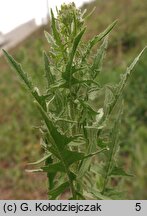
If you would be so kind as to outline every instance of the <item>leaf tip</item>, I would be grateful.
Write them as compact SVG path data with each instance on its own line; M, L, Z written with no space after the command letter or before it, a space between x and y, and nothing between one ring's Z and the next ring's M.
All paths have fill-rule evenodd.
M2 49L3 54L6 55L8 54L6 50L4 49Z

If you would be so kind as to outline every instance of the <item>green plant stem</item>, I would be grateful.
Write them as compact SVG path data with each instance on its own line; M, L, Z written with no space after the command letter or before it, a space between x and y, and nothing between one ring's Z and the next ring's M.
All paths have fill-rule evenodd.
M104 182L102 192L103 195L104 193L106 188L107 182L108 184L108 180L109 172L111 167L113 154L115 144L114 144L110 155L107 167L106 172L106 174L104 178Z
M108 161L106 171L106 175L104 177L104 182L103 187L102 194L104 194L106 187L106 186L108 182L109 175L111 167L112 167L112 163L114 159L114 155L116 151L117 141L118 135L116 131L116 129L117 129L120 118L121 113L121 111L118 115L117 119L115 123L111 133L112 133L112 140L110 146L110 153L108 157Z

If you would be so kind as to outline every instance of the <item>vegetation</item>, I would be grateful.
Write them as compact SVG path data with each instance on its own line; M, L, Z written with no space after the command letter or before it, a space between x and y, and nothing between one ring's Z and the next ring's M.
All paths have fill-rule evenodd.
M96 29L101 29L111 21L118 18L118 24L112 32L111 35L109 48L107 54L107 58L105 62L105 66L103 71L102 82L105 83L113 80L115 84L118 80L120 75L126 66L126 63L131 61L132 56L134 56L147 44L146 37L146 29L143 27L147 25L147 17L146 13L147 7L146 1L132 0L119 1L119 6L117 0L102 1L96 0L91 4L83 5L89 12L94 7L96 7L94 12L87 21L88 27L87 37L89 38L91 34L97 33ZM147 199L147 195L145 192L147 189L146 183L147 175L147 160L145 156L147 153L146 138L145 131L147 131L146 110L146 88L147 78L146 74L147 66L146 62L147 52L145 52L141 60L140 60L133 73L124 92L124 114L121 127L121 137L122 163L133 171L134 177L133 181L124 180L121 187L126 188L126 198L133 199Z
M45 164L39 169L31 171L35 172L38 171L47 173L49 192L49 199L55 199L69 189L70 190L69 199L107 199L117 197L118 193L111 187L107 186L112 177L117 176L130 176L123 169L118 166L117 162L117 158L119 146L118 141L118 125L121 117L122 109L120 109L117 119L114 122L110 128L109 123L110 119L117 102L121 96L124 88L132 70L138 61L144 49L128 68L117 86L106 85L102 86L97 80L101 71L104 54L107 47L108 35L116 23L114 22L103 32L89 40L87 45L81 42L82 37L86 29L84 22L85 14L75 7L74 3L67 5L62 5L56 20L51 10L51 25L52 35L46 32L45 35L51 47L49 53L49 57L44 51L45 78L47 82L45 90L42 88L43 93L36 87L28 77L27 73L23 71L22 67L3 49L5 55L12 66L17 72L34 98L44 123L43 125L39 127L42 137L41 143L46 155L40 160L32 164L39 164L45 161ZM104 39L94 58L91 54L92 48L103 39ZM99 104L92 104L93 100L99 98L103 101L101 109ZM105 95L102 100L100 94Z
M28 183L28 175L30 179L30 174L24 175L24 166L22 161L32 161L33 159L38 157L39 150L38 139L38 135L36 132L36 137L32 135L32 129L31 124L35 125L37 117L37 124L39 121L39 116L36 109L32 105L31 99L26 96L23 88L19 91L15 90L18 88L18 83L13 75L1 60L1 70L4 75L1 79L2 84L1 89L3 103L6 108L2 115L3 128L0 130L2 139L1 140L4 145L1 145L1 156L2 166L6 169L5 175L3 176L4 182L6 177L7 182L11 182L16 198L22 198L21 190L19 196L18 187L22 189L22 183L28 191L40 189L37 183L35 187L31 183L31 178ZM137 67L125 92L125 108L120 132L121 140L121 147L120 156L122 156L122 165L127 169L133 169L133 174L137 176L133 180L127 179L126 180L118 178L112 179L109 185L116 185L120 181L120 186L116 188L118 189L125 186L126 190L126 198L142 199L146 198L145 190L146 184L145 170L146 166L146 157L145 157L147 150L145 145L146 137L146 113L145 109L146 81L146 76L145 72L146 66L145 60L146 58L145 53L144 57ZM144 44L145 38L145 34L142 21L145 16L143 5L143 3L135 0L130 6L134 18L134 26L136 19L139 27L138 34L136 34L137 40L133 46L126 46L122 45L122 39L120 40L120 35L124 32L122 26L128 25L132 26L132 21L126 22L122 25L122 17L119 12L119 7L115 12L119 14L112 13L115 0L106 3L96 2L97 7L95 11L86 22L88 26L85 39L86 40L91 38L89 31L96 35L96 29L102 30L108 23L108 21L112 19L119 18L118 24L111 34L111 42L109 46L107 58L103 68L103 72L98 78L97 82L101 82L101 87L106 85L110 80L114 82L118 81L119 75L126 65L122 60L122 56L127 63ZM41 60L40 56L42 55L41 49L45 47L48 49L45 42L42 39L42 31L35 34L36 39L34 41L34 36L24 43L25 48L20 47L16 57L26 66L27 70L30 69L30 74L32 77L34 85L39 87L44 86L42 77L43 69L41 65ZM99 97L100 101L98 105L101 108L103 104L104 94L100 93ZM105 8L97 17L97 8L100 8L105 5ZM112 114L109 125L109 129L113 127L111 123L116 117ZM111 198L115 198L115 192L112 196L112 191L106 191ZM100 188L101 182L101 177L97 176L98 187ZM137 13L134 7L135 3L139 5ZM104 154L99 155L99 160L103 160ZM108 20L103 18L107 12L109 20ZM133 34L133 30L128 30L128 35ZM93 6L88 5L88 9L92 10ZM117 32L116 28L119 29L119 34L115 35ZM13 168L14 164L22 164L17 166ZM5 98L10 98L11 95L11 102ZM12 115L8 115L11 109ZM1 169L1 175L5 172ZM121 36L121 37L125 39L125 35ZM8 169L10 165L12 169L6 170ZM98 26L91 25L91 23L95 24ZM9 88L5 88L5 86L9 86ZM41 92L45 91L41 88ZM30 56L27 55L30 51ZM6 163L5 158L8 158ZM13 132L11 134L8 130ZM120 5L123 6L124 2ZM108 8L110 12L108 14ZM92 54L94 57L94 52Z

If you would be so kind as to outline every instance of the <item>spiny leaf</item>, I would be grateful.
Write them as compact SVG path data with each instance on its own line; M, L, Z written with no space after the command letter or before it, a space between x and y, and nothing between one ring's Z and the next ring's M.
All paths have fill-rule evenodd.
M112 103L110 107L109 114L110 114L115 106L115 105L122 94L123 91L126 85L128 79L131 74L132 71L135 66L139 60L141 56L147 47L145 47L134 60L131 64L127 69L125 73L122 75L121 80L117 88L116 87L115 95L115 99L113 103Z
M16 60L15 62L14 58L10 55L3 49L4 54L6 57L8 61L11 65L15 71L16 71L21 78L29 89L32 90L33 88L33 86L26 73L27 72L24 72L21 66L21 64L19 64Z
M58 32L56 24L54 15L52 9L51 12L51 18L52 18L51 22L52 32L53 32L54 38L55 39L58 46L61 47L62 45L62 43L59 32Z
M113 29L117 22L117 20L115 21L106 28L106 30L105 30L101 33L93 38L89 43L90 44L90 48L92 48L95 44L101 40L107 35L108 35L109 32Z
M116 25L117 21L115 21L110 25L108 26L106 30L101 33L93 38L89 41L84 55L83 56L81 63L83 63L90 53L90 52L94 45L95 45L100 41L107 35L108 35L108 33L112 30L115 25Z
M71 27L73 34L74 37L77 33L77 21L75 12L74 10L73 16L74 14L73 19L73 21Z
M55 142L58 147L58 148L62 150L71 140L72 142L72 139L75 139L73 137L69 138L64 135L62 135L62 134L58 132L57 128L54 126L52 122L47 115L47 114L42 108L39 104L36 103L37 106L43 118L50 133Z
M78 45L86 29L87 28L85 28L81 30L79 34L78 34L74 40L73 45L71 51L69 55L69 59L64 73L63 74L63 78L67 80L71 80L71 75L72 77L71 70L73 61Z
M98 49L97 53L93 62L93 64L91 68L92 74L91 74L93 79L95 79L97 77L101 70L102 64L102 63L104 56L108 43L108 38L107 36L104 40L103 44L101 45L100 49Z
M131 64L127 69L125 73L123 74L117 90L117 97L121 94L125 86L129 76L130 76L132 71L139 60L141 56L147 47L145 47L134 60Z
M75 151L71 151L67 149L60 150L60 153L58 153L58 151L53 146L49 148L49 149L53 155L54 154L58 159L61 159L61 154L62 156L62 158L64 162L68 167L75 162L79 161L80 160L84 159L84 153L77 152Z
M65 169L65 171L67 175L69 180L68 184L72 185L72 181L73 175L71 175L70 171L68 166L69 162L66 157L66 149L64 150L65 147L73 138L72 139L60 134L56 128L48 117L46 113L38 103L37 102L37 106L45 122L49 132L54 140L51 147L49 148L52 153L61 161L61 163ZM72 162L72 164L74 159L75 161L75 159L72 154L72 161L70 163Z
M39 91L37 87L34 87L32 83L28 77L26 72L24 71L23 70L20 64L14 60L15 59L4 50L3 51L7 59L10 63L11 65L21 78L28 88L33 96L40 105L42 105L42 106L46 111L46 107L44 97L40 95Z

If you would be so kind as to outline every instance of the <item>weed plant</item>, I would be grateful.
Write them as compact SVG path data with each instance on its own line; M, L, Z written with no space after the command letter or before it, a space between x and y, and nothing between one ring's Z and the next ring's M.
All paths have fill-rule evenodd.
M90 14L86 16L86 11L82 12L76 8L74 3L66 5L64 3L59 11L57 8L57 19L51 10L51 34L45 31L45 36L49 44L50 48L48 52L44 52L44 67L46 82L46 86L43 86L44 92L42 93L38 87L36 87L18 62L4 50L3 51L8 61L24 83L34 99L42 118L41 126L39 128L42 137L41 144L44 151L44 157L38 161L32 164L40 166L39 168L31 171L38 172L46 172L48 180L48 199L59 199L66 191L69 199L120 199L119 185L114 186L115 179L131 176L118 164L119 148L119 126L122 114L122 103L121 96L130 75L144 50L139 54L121 77L120 82L116 85L112 85L108 84L102 85L99 80L99 76L101 75L102 65L108 43L108 37L110 32L116 24L116 20L102 32L85 43L82 38L86 30L85 21ZM93 49L96 45L98 46L96 54L93 53Z

